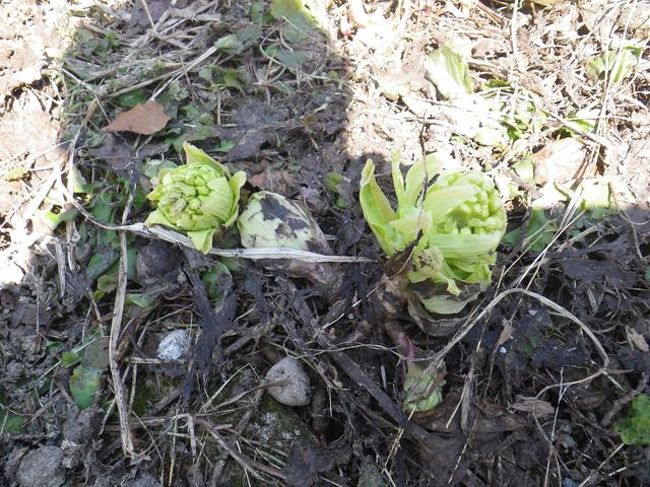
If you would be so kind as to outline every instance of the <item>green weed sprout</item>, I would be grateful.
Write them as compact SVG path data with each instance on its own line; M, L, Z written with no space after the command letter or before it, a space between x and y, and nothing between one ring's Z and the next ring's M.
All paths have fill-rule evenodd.
M151 213L145 221L146 225L162 225L178 231L187 233L196 248L206 254L212 246L212 240L216 231L232 225L237 220L240 191L246 180L245 172L240 171L231 176L230 171L197 147L184 142L183 146L187 160L186 164L175 168L162 168L158 175L159 183L147 197L156 205L156 210Z
M619 433L624 444L644 446L650 445L650 396L646 394L642 394L633 399L629 410L628 415L614 424L614 429Z
M360 201L365 218L383 250L390 257L413 245L410 267L406 275L409 285L416 293L426 311L437 314L453 314L462 310L466 304L476 298L477 292L468 296L467 289L485 290L491 280L491 267L496 261L496 249L505 232L507 220L505 210L498 191L489 177L481 172L450 172L439 174L440 162L433 154L423 160L416 162L403 178L398 157L393 157L392 174L397 200L397 210L393 209L376 181L374 161L368 160L363 170L360 186Z

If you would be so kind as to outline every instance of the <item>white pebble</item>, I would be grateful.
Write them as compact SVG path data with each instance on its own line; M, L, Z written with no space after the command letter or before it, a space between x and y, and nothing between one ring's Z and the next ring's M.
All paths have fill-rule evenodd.
M286 357L275 364L266 374L266 381L269 383L282 382L277 385L267 387L268 391L274 399L283 404L290 406L303 406L308 404L311 399L310 379L299 361L291 357Z
M159 344L157 352L157 357L161 360L178 360L185 356L189 350L190 344L190 335L187 329L176 329L166 334Z

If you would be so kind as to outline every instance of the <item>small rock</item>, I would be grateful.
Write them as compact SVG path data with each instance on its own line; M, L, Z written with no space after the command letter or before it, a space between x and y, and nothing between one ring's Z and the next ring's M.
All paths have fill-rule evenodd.
M275 364L266 374L266 382L271 383L282 382L277 385L267 387L268 391L272 397L281 403L290 406L303 406L308 404L311 399L310 379L299 361L291 357L286 357Z
M177 329L166 334L159 344L157 352L157 357L161 360L177 360L183 358L189 350L190 344L190 335L187 329Z
M64 453L59 447L53 446L42 446L37 449L31 451L24 456L18 470L18 482L21 487L58 487L64 483L65 479L64 471L61 464L64 458Z

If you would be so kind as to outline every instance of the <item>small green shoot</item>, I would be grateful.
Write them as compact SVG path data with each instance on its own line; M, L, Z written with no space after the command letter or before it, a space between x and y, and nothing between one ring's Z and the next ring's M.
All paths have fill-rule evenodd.
M468 65L461 55L446 46L443 46L430 55L426 63L426 76L429 81L434 84L439 93L446 99L451 99L465 97L473 92L473 88Z
M87 367L80 365L74 369L70 382L70 392L74 401L80 409L87 409L93 404L95 396L101 384L101 370L91 367Z
M592 59L587 65L587 72L594 77L599 77L607 75L611 83L618 83L622 81L631 74L634 67L638 66L643 50L641 47L633 46L628 46L618 49L611 49Z
M650 445L650 396L647 394L641 394L635 398L632 402L626 417L618 421L614 425L614 429L619 433L624 444L631 445L645 446Z

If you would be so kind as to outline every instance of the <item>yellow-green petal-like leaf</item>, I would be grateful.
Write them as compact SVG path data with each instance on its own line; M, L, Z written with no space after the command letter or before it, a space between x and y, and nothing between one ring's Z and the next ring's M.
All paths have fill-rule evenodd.
M191 231L187 232L188 238L189 236L196 249L205 254L207 254L212 247L213 236L215 232L216 228L211 228L203 230Z
M157 209L150 213L144 223L148 226L155 225L161 225L170 227L174 228L174 224L158 209Z
M210 166L219 172L226 176L230 176L228 169L224 166L216 161L205 152L197 147L186 142L183 142L183 148L186 154L187 162L188 165L193 164L205 164Z
M382 248L389 256L402 249L396 248L393 241L394 235L394 231L390 228L389 223L395 219L396 215L386 197L376 181L374 173L375 166L372 160L368 159L362 172L360 187L360 202L366 221L377 238L379 243Z
M502 235L495 233L489 234L475 234L471 235L453 234L443 234L431 233L426 236L429 245L438 248L448 258L463 258L470 259L474 258L478 255L493 251L498 245Z
M467 62L457 53L447 46L443 46L431 54L425 64L426 78L433 83L442 96L447 99L458 98L471 94L473 90Z
M439 173L442 162L435 154L429 154L422 160L418 161L412 165L406 175L404 204L409 205L415 205L420 197L424 184L429 182L435 176Z
M232 176L230 180L230 185L233 195L233 204L231 210L231 215L224 223L225 226L229 226L233 224L237 219L239 211L238 207L241 193L241 189L246 182L246 173L242 171L239 171Z

